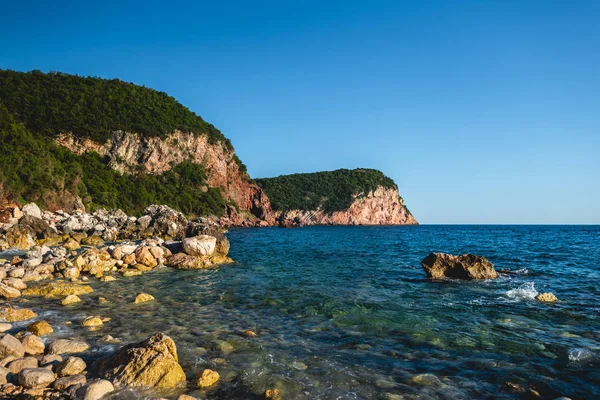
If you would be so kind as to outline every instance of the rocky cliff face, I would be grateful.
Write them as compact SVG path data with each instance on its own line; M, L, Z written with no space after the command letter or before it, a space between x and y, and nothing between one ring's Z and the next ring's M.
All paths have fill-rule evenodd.
M192 162L203 166L207 174L209 184L213 187L220 187L225 197L239 206L241 213L233 208L228 209L224 224L240 225L257 218L273 224L274 220L269 199L257 185L249 181L249 177L240 167L234 158L234 152L227 149L219 143L209 143L207 136L176 131L165 138L143 136L135 133L116 131L106 143L99 143L87 138L76 137L68 133L61 134L55 139L56 144L62 146L79 155L89 152L94 152L110 158L110 166L122 173L133 174L137 173L160 174L183 162Z
M369 193L365 196L356 196L354 201L348 209L344 211L337 211L329 214L321 211L291 210L285 212L279 211L275 212L275 216L280 226L327 225L418 225L417 221L404 205L404 200L400 197L397 189L379 187L374 191Z

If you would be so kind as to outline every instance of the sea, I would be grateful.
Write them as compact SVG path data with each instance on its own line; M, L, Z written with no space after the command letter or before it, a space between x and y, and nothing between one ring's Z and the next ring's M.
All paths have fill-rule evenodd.
M264 399L266 389L278 388L283 399L507 399L542 398L600 399L600 226L473 226L423 225L419 226L369 227L237 228L226 233L231 243L230 255L237 263L210 270L182 271L163 268L138 277L120 278L114 283L91 283L96 292L82 298L84 302L65 307L56 300L32 299L28 304L55 327L55 337L80 337L92 344L92 358L99 358L125 344L142 340L161 330L176 342L181 364L191 380L207 367L220 373L221 381L213 388L186 392L200 399ZM481 281L428 281L419 263L431 252L472 253L487 257L501 273L498 279ZM126 390L117 393L113 399L175 398L180 392L155 393ZM112 319L97 331L80 326L80 321L88 315L106 316ZM536 293L553 292L560 301L549 304L535 300ZM157 301L133 305L133 300L140 291L152 294ZM107 345L99 339L110 334L121 342Z

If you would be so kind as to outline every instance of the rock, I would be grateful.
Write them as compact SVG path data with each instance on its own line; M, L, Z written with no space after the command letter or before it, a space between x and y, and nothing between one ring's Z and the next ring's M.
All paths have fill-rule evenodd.
M25 268L21 267L17 267L8 272L8 275L13 278L21 278L24 276L25 272Z
M165 265L175 268L185 270L190 270L207 268L210 264L204 259L200 257L188 255L184 253L178 253L168 257L165 261Z
M55 381L55 377L53 372L45 368L32 368L30 369L25 369L20 372L18 376L18 380L21 385L22 386L29 389L32 388L44 388L50 385Z
M42 367L47 368L54 371L63 360L63 358L59 355L44 355L39 362L40 367Z
M86 368L86 364L82 358L71 356L58 365L56 373L57 372L58 377L62 377L81 374Z
M442 384L438 377L432 374L421 374L413 377L409 382L410 384L422 386L442 386Z
M41 338L33 334L27 334L21 338L21 344L22 344L26 354L32 355L43 354L45 350L45 344Z
M147 302L155 299L152 295L145 293L140 293L135 299L134 303L137 304Z
M69 267L64 270L63 273L64 278L71 280L76 279L80 276L80 270L76 267Z
M479 279L497 279L497 273L494 268L493 264L483 257L470 254L458 256L441 253L432 253L420 262L426 273L428 278L435 279L462 279L466 280Z
M9 334L3 334L0 339L0 360L10 356L13 356L17 358L21 358L25 355L25 350L22 345L20 341L13 336Z
M178 397L177 396L177 400L197 400L196 398L188 395L183 394Z
M119 343L120 341L121 340L117 339L110 335L106 335L101 338L100 337L100 342L115 344L113 343Z
M6 233L6 239L8 246L24 250L28 250L36 244L35 237L35 233L31 227L18 224L9 228Z
M97 369L101 377L111 380L117 387L126 386L137 386L163 388L173 388L185 385L186 377L179 363L175 344L172 339L163 333L158 333L143 342L123 347L107 358L98 362Z
M57 339L48 345L48 354L69 354L80 353L85 351L89 349L89 345L85 342L76 340L68 339Z
M10 372L14 374L17 374L24 369L29 368L38 368L38 359L31 357L23 357L25 358L20 358L13 361L8 364L7 367Z
M193 237L183 239L182 242L183 251L187 254L191 256L211 256L215 252L216 244L216 238L211 236L205 235L201 235Z
M213 385L219 381L220 377L220 375L215 371L209 369L205 369L198 379L197 382L196 386L202 388L209 387Z
M81 299L76 295L69 295L65 297L61 302L62 305L68 305L76 303L81 302Z
M219 341L217 344L217 349L224 354L229 354L233 352L235 348L234 347L232 344L226 341Z
M135 265L137 263L135 254L132 253L132 254L125 255L122 260L125 264L131 265Z
M80 388L76 390L76 395L71 397L80 400L99 400L108 394L114 391L114 387L112 383L106 380L96 380L85 385Z
M129 277L142 275L142 271L138 270L123 270L122 273L123 277Z
M244 335L251 337L255 337L257 336L256 332L255 332L251 330L245 330L243 331Z
M82 385L86 383L86 377L83 375L73 375L71 376L66 376L58 379L54 382L53 386L55 390L63 391L68 388L75 385Z
M25 321L37 317L36 313L29 309L23 308L17 309L10 307L6 307L8 308L0 309L0 319L6 322L14 322Z
M21 291L2 283L0 283L0 297L7 299L11 299L16 298L21 296Z
M103 325L103 322L101 318L97 316L89 316L82 321L82 326L89 327L94 327Z
M267 399L278 400L282 400L282 396L280 390L275 388L271 389L267 389L265 392L265 398Z
M0 385L3 385L7 383L8 381L8 376L11 372L6 368L4 367L0 367Z
M542 302L554 302L558 300L558 299L553 293L549 292L545 293L541 293L536 296L535 299Z
M112 276L108 275L100 278L100 281L105 282L111 282L116 281L116 278Z
M75 240L73 238L69 238L63 243L63 247L71 251L79 249L81 247L79 243Z
M30 203L25 205L24 205L21 210L24 215L29 216L31 216L40 219L42 218L42 213L40 208L34 203Z
M34 287L31 287L22 292L24 295L33 296L42 296L50 298L57 297L61 297L71 295L76 295L85 294L93 292L93 289L88 285L79 284L65 281L56 281Z
M137 263L153 268L157 266L158 264L157 260L153 256L148 247L144 246L140 246L135 252L136 260Z
M4 280L3 283L10 287L11 287L20 291L26 289L27 285L24 283L22 279L12 277Z
M12 328L12 325L7 323L0 323L0 333L2 333L8 331Z

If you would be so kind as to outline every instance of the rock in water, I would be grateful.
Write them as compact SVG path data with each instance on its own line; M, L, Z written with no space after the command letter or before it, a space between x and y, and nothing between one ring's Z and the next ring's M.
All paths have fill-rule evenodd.
M143 303L156 299L151 295L146 293L140 293L135 299L134 303L136 304Z
M214 253L216 246L217 239L214 237L206 235L199 235L199 236L187 238L183 239L182 243L183 251L187 254L193 256L210 256Z
M220 377L220 375L215 371L209 369L205 369L197 381L197 386L201 388L209 387L213 385L219 381Z
M536 296L535 299L542 302L554 302L558 300L558 299L553 293L549 292L545 293L541 293Z
M129 386L165 388L172 388L185 385L186 377L184 372L179 363L175 344L171 338L163 333L158 333L142 342L123 347L107 358L99 361L96 366L97 371L100 376L111 381L116 387Z
M472 254L468 254L457 256L449 254L439 253L432 253L420 262L429 279L461 279L465 280L482 279L497 279L497 274L492 263L482 256L477 256Z

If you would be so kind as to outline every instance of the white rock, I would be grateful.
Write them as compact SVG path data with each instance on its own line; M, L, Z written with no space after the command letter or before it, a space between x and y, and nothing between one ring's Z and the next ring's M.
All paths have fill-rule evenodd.
M216 238L211 236L205 235L201 235L197 236L183 239L182 244L183 250L186 254L194 256L210 256L214 253L216 246Z
M30 203L24 206L23 205L22 212L25 216L26 215L42 219L42 213L40 208L34 203Z

